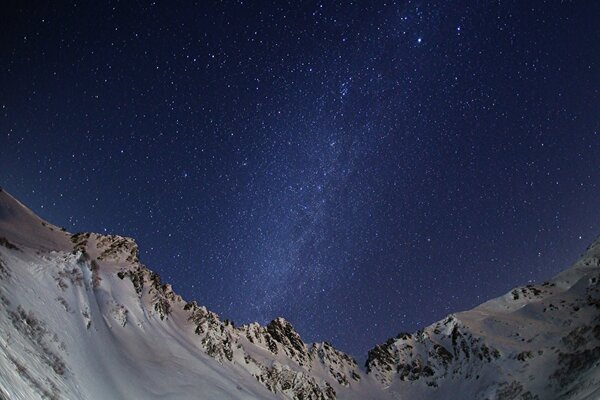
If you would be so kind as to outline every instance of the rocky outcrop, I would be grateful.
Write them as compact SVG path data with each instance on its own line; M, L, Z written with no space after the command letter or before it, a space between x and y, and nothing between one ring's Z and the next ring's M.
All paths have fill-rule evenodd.
M90 253L97 254L97 260L111 262L125 262L135 264L139 263L139 249L137 243L131 238L115 235L107 235L85 232L71 234L70 239L73 244L73 251L82 251ZM88 248L88 243L93 243L92 248Z
M266 328L266 333L278 344L277 348L282 349L286 356L298 363L301 366L309 366L310 359L307 348L303 341L301 339L299 334L297 333L289 322L282 318L277 318L269 323Z
M341 385L347 387L351 386L352 383L356 383L360 381L361 377L357 363L352 357L334 348L327 342L317 343L312 345L309 351L309 354L312 359L317 360L325 368L329 375L337 381Z
M314 377L307 373L300 371L296 371L285 365L275 362L272 367L261 366L261 372L257 377L258 381L264 384L270 390L274 392L279 392L287 395L294 399L303 400L332 400L336 399L336 393L332 386L327 382L322 386L318 384Z
M96 246L100 253L98 257L99 260L116 261L125 261L131 263L135 263L139 262L139 249L136 242L131 238L114 235L96 235Z
M196 302L186 303L183 309L189 312L188 321L194 325L194 333L200 337L201 343L208 355L222 362L225 360L233 361L233 354L232 343L235 341L232 327L229 323L225 323L220 320L218 315L208 310L202 306L198 306Z

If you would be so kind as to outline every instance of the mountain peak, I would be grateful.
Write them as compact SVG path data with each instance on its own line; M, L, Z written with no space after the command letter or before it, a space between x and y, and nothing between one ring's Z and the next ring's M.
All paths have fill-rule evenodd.
M137 244L134 239L127 237L116 235L111 235L82 232L71 235L70 239L73 244L75 250L81 250L86 252L101 261L114 262L125 262L134 264L139 262L139 249Z

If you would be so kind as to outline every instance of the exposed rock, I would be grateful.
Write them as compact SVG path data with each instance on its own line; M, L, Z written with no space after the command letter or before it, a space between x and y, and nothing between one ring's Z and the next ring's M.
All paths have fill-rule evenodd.
M307 348L297 332L293 328L289 322L282 318L277 318L269 323L266 328L267 333L271 336L272 339L281 345L286 355L297 362L300 366L309 365L310 359Z
M9 241L4 237L0 237L0 245L5 247L10 250L20 250L18 247Z
M139 262L139 249L135 241L131 238L114 235L107 235L93 234L95 237L95 241L96 247L99 252L98 260L105 261L120 262L126 262L135 264Z

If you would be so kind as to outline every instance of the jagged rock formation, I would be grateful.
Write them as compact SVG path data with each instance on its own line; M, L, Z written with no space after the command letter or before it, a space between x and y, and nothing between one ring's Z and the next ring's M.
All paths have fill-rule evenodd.
M546 283L518 288L469 311L454 314L415 333L402 333L369 351L365 372L359 368L355 360L327 343L305 344L289 322L279 317L265 326L254 323L237 327L194 301L185 301L139 260L139 249L132 238L90 233L70 234L38 218L4 191L0 193L0 398L27 399L39 397L53 399L184 398L257 398L320 399L452 399L459 393L463 399L597 399L600 395L600 240L595 242L575 265Z
M187 321L193 325L194 332L198 337L199 343L207 355L222 363L242 359L253 376L270 390L287 394L294 398L305 399L335 399L335 389L327 382L320 383L310 375L313 361L327 365L329 373L339 384L350 385L344 369L356 368L356 362L350 357L326 344L322 345L314 344L310 351L289 322L282 318L275 319L264 328L256 323L236 328L229 320L221 321L218 315L193 301L183 304L183 300L173 293L170 285L162 285L159 276L141 265L137 265L134 269L125 269L117 273L118 278L130 280L136 293L142 298L148 295L153 309L161 320L166 319L175 305L181 307L187 314ZM270 351L274 356L279 356L293 362L292 366L270 360L259 362L253 355L257 348Z

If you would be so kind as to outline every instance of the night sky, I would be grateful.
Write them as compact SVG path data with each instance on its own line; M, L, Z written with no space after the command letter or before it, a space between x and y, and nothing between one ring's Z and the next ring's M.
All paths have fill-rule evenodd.
M140 245L142 261L174 286L175 291L240 324L257 320L263 324L278 316L288 318L306 341L327 341L363 360L367 349L401 331L411 331L528 282L542 282L570 264L600 232L600 2L594 1L502 1L394 2L217 2L87 2L65 5L2 1L0 16L0 184L44 218L71 231L98 231L134 237Z

